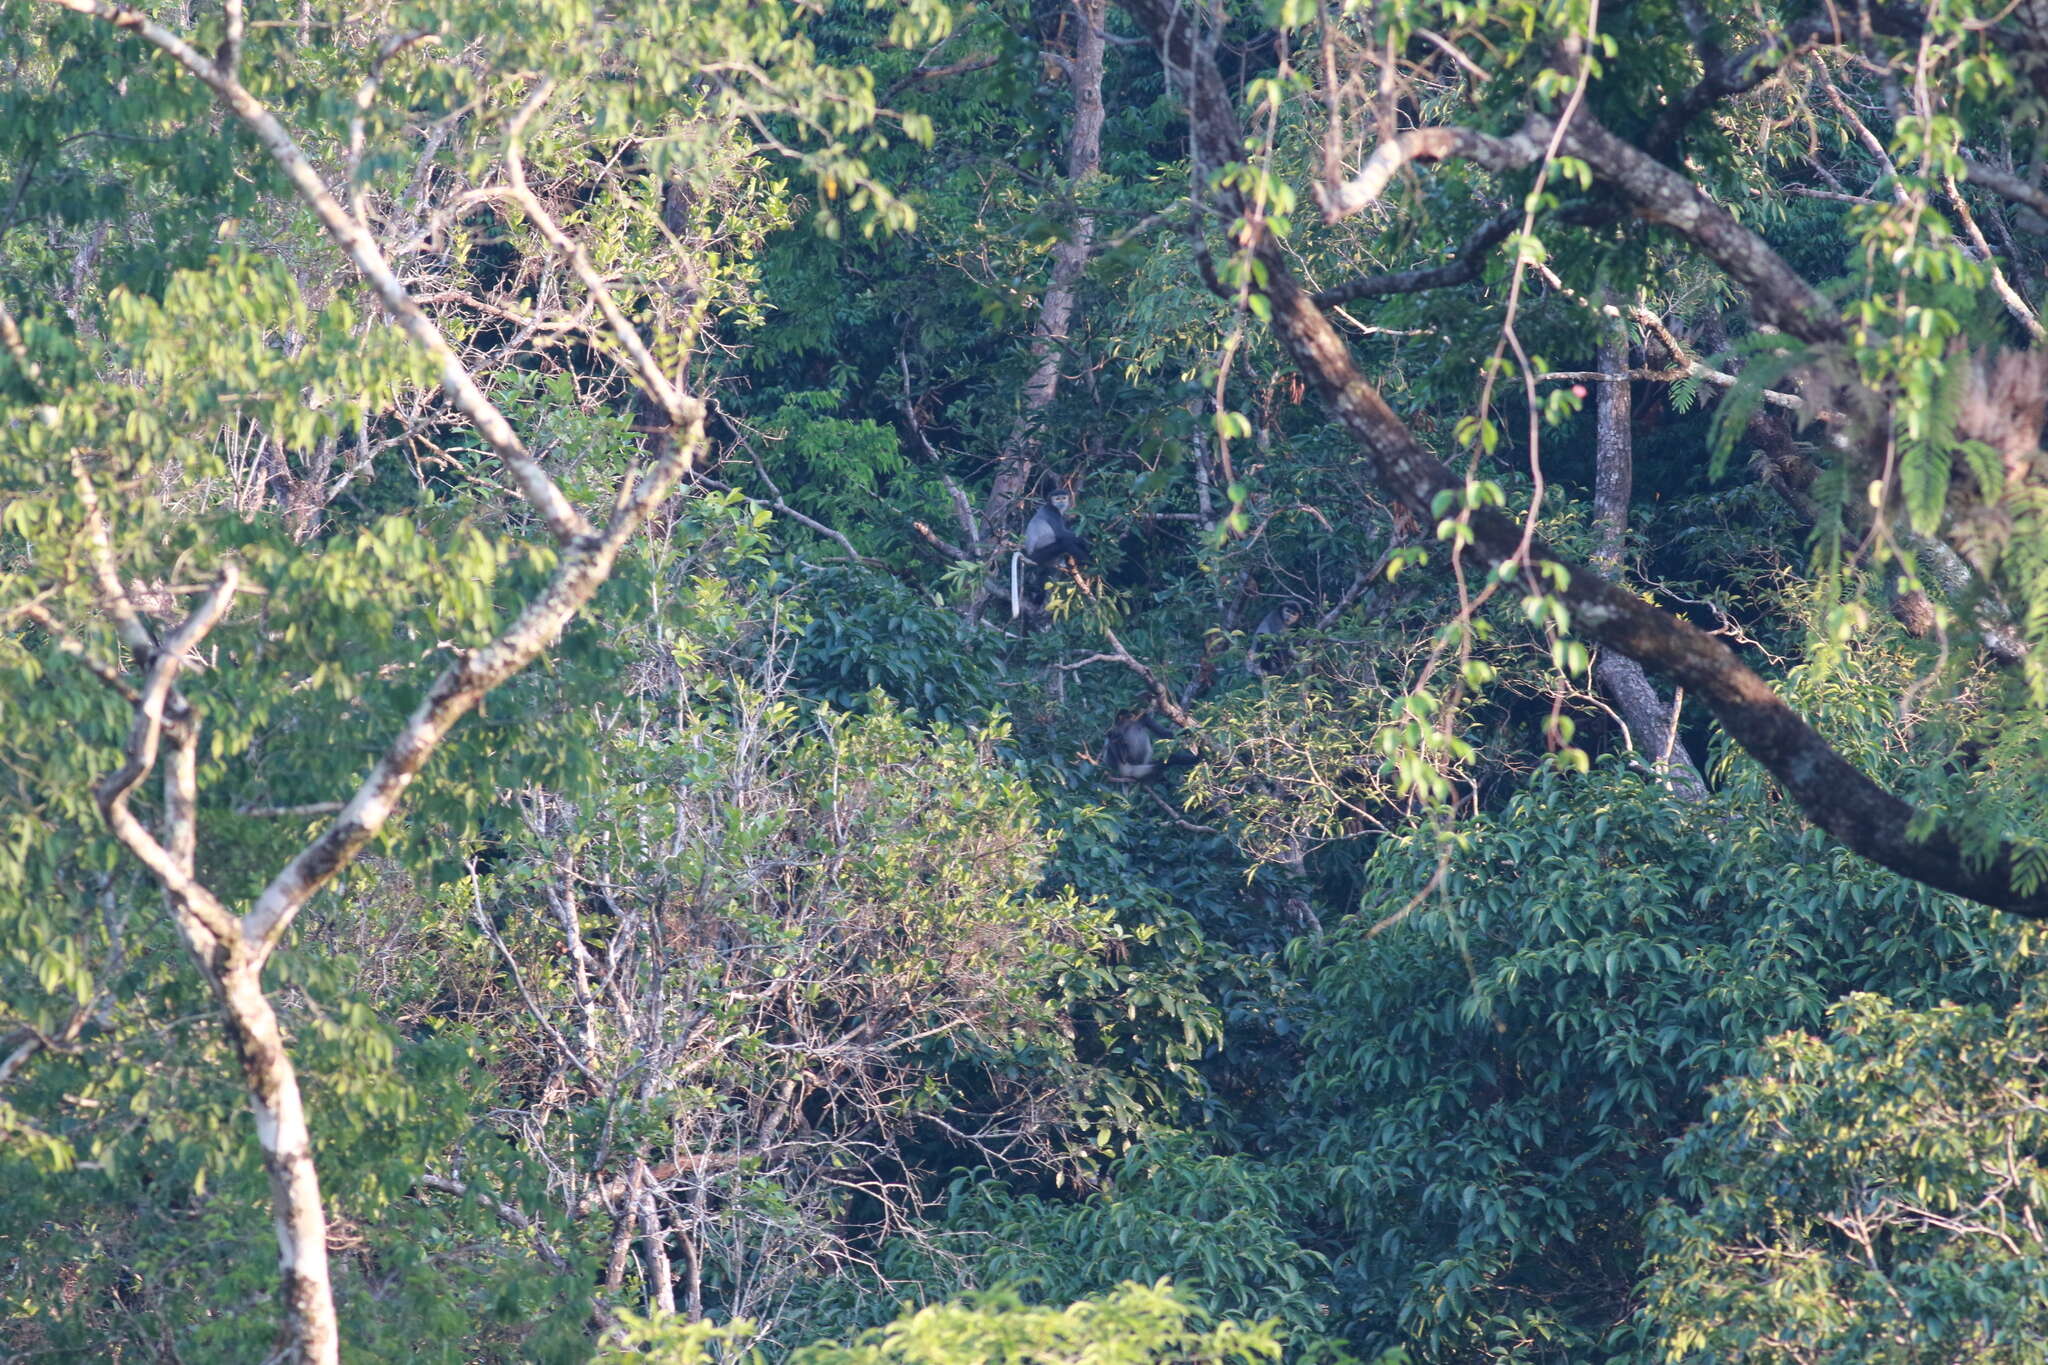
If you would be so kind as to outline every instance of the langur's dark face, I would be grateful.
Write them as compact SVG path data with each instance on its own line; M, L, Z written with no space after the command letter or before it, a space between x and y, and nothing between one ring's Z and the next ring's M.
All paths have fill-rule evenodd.
M1282 620L1290 627L1299 623L1303 617L1303 610L1298 604L1289 604L1282 608Z
M1071 512L1074 504L1074 496L1070 490L1058 490L1051 494L1048 500L1053 507L1064 515Z

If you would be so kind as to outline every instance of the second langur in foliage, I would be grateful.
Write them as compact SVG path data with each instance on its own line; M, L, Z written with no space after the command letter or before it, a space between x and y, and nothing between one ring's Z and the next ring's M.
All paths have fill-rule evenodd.
M1190 766L1199 760L1199 754L1179 748L1161 759L1155 753L1155 740L1173 738L1175 731L1148 709L1121 711L1104 739L1103 765L1117 780L1144 780L1169 767Z
M1306 608L1298 599L1289 599L1270 610L1254 628L1246 659L1246 668L1255 675L1270 676L1283 672L1292 664L1293 654L1283 638L1304 619Z
M1070 560L1077 566L1088 563L1090 553L1085 543L1071 528L1067 520L1074 503L1072 491L1062 489L1054 492L1036 509L1024 528L1021 551L1013 554L1011 568L1011 602L1013 619L1019 615L1027 595L1034 608L1043 606L1045 586L1049 575L1062 561ZM1021 567L1027 559L1033 567L1033 576L1027 586Z

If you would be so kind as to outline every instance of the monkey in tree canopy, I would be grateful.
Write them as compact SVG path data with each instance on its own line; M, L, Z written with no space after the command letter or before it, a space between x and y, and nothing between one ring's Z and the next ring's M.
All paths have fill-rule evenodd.
M1284 643L1283 637L1303 620L1306 612L1304 604L1296 599L1289 599L1270 610L1254 628L1245 666L1255 675L1271 676L1285 671L1292 663L1292 652Z
M1011 560L1011 599L1013 619L1020 614L1024 602L1029 599L1034 607L1043 606L1046 578L1063 561L1071 561L1078 566L1089 562L1088 546L1072 529L1066 518L1075 504L1071 490L1061 489L1050 494L1029 519L1023 531L1022 548ZM1036 571L1035 578L1028 588L1023 582L1022 565L1028 559Z

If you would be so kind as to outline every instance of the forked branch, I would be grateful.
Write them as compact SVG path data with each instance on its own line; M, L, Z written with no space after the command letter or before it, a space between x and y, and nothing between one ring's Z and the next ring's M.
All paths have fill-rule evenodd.
M439 328L413 300L369 232L338 201L277 117L243 87L231 69L224 69L175 34L139 11L104 0L43 0L49 4L96 17L143 38L204 84L256 137L401 328L435 362L443 389L508 469L518 489L562 544L591 533L591 526L532 455L499 410L483 392Z
M240 1063L271 1185L292 1360L329 1365L339 1358L339 1333L326 1257L326 1223L301 1095L279 1022L261 986L261 969L301 907L383 829L405 791L454 724L494 687L521 671L554 641L610 574L618 554L690 468L703 439L704 404L667 379L578 245L565 236L525 186L517 136L547 88L514 121L507 155L512 195L577 271L646 389L670 421L657 459L644 473L623 476L602 529L594 528L537 462L394 272L361 221L338 202L281 123L235 78L240 9L230 17L230 42L215 62L140 12L101 0L46 0L137 34L199 80L253 133L401 328L438 366L442 387L493 449L561 547L561 559L544 587L505 630L481 647L456 653L335 819L270 882L239 920L196 877L196 718L172 687L187 652L221 619L234 595L238 574L230 562L191 616L158 645L121 584L109 527L84 464L73 467L85 516L84 548L106 612L146 675L141 689L131 688L110 664L93 670L133 700L134 718L123 763L95 791L104 819L159 881L219 1003L224 1027ZM132 790L155 765L168 737L163 840L152 835L127 806ZM1 343L22 363L19 330L10 328Z

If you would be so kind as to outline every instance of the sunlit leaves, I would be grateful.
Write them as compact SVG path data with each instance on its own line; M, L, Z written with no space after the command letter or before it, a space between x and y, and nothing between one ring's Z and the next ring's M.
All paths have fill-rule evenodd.
M1654 1219L1649 1294L1663 1346L1690 1359L1732 1352L1757 1361L1912 1362L1963 1358L2034 1360L2048 1314L2031 1267L2044 1255L2040 1226L2048 1179L2036 1156L2048 1131L2048 1102L2039 1083L2041 1009L2035 992L2004 1016L1986 1008L1905 1009L1877 995L1854 996L1831 1011L1825 1038L1802 1032L1773 1039L1760 1052L1753 1075L1729 1082L1711 1101L1705 1121L1674 1151L1673 1166L1687 1198Z

